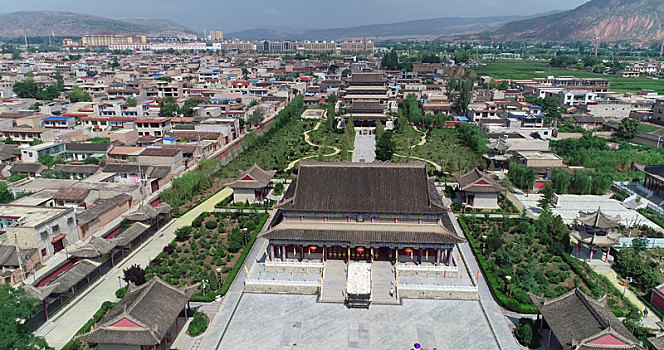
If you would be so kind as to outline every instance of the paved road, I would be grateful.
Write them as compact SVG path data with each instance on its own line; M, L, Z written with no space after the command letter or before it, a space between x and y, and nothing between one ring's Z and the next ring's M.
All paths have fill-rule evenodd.
M179 218L172 221L123 261L96 282L69 304L52 319L35 333L42 335L44 329L49 330L45 337L49 345L57 349L62 348L91 317L99 308L103 302L108 300L115 301L115 292L121 285L118 278L122 276L122 269L134 264L145 267L154 257L162 251L163 247L174 239L174 233L177 228L188 225L201 213L205 211L214 211L214 205L232 194L232 189L224 188L208 199Z
M354 144L354 149L352 157L352 162L359 162L363 160L368 163L375 161L375 151L376 143L374 134L362 134L368 131L374 132L365 127L360 129L356 129L356 134Z

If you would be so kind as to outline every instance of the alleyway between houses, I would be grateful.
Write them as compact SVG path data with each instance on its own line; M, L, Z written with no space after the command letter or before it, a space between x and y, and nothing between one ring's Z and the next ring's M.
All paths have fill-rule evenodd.
M216 204L232 194L232 189L224 188L179 218L173 220L144 243L128 257L88 288L45 324L35 334L45 336L48 344L56 349L62 348L93 315L99 308L104 301L116 301L115 291L126 284L121 279L123 273L122 270L134 264L146 267L153 258L162 251L163 247L171 242L175 238L174 233L177 228L189 225L199 215L203 212L213 212Z

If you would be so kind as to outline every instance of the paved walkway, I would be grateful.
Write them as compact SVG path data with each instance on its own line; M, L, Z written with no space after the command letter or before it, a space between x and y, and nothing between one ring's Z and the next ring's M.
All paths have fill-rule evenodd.
M642 302L639 299L629 288L625 289L624 285L621 285L617 277L617 273L612 269L610 264L600 260L595 259L588 263L596 272L607 277L612 284L621 291L625 291L625 297L637 307L642 313L644 309L648 309L648 317L641 319L641 325L648 328L659 330L660 328L656 323L660 321L656 314Z
M479 273L481 278L477 281L479 296L479 302L492 330L494 336L501 349L520 349L522 348L516 341L512 333L512 330L501 308L494 299L483 273ZM463 252L467 260L468 266L475 276L476 271L481 271L477 261L468 243L458 245ZM465 237L456 217L453 213L449 213L456 233L465 239Z
M206 211L214 211L214 205L232 194L232 189L224 188L201 204L195 207L181 217L173 220L153 236L119 264L87 289L39 329L36 333L44 336L50 346L58 349L62 348L93 315L99 308L103 302L108 300L115 301L115 291L125 284L119 280L123 274L122 270L130 265L137 264L143 267L147 266L152 259L162 251L163 247L174 239L174 233L177 228L189 225L197 216ZM49 331L45 334L40 334L44 329Z
M375 151L376 145L375 134L373 134L375 128L355 128L356 133L354 143L354 150L352 156L352 162L358 162L362 161L370 163L375 161Z

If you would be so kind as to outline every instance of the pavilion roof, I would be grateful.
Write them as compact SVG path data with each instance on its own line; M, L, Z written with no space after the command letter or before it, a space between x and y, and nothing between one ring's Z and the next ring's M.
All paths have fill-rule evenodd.
M531 295L532 300L559 341L563 349L567 350L576 349L643 349L640 343L613 313L606 302L605 297L598 299L593 299L587 296L577 288L559 297L552 299L541 298ZM610 346L604 342L609 339L615 341Z
M413 214L443 214L446 210L442 203L442 199L433 182L433 178L429 178L426 171L426 164L422 162L396 163L388 162L382 163L316 162L304 160L300 162L298 171L278 208L285 210L313 212L335 212Z
M620 215L616 215L615 217L611 217L604 213L599 209L593 212L579 212L578 220L582 223L587 226L592 227L603 229L611 229L619 226L620 220Z

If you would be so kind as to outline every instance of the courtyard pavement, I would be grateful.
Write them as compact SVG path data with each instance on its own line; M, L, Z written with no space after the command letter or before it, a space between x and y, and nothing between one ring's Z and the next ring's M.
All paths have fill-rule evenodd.
M122 270L134 264L146 267L153 258L162 251L163 247L174 239L174 233L177 228L188 225L201 213L206 211L210 212L214 211L214 205L232 194L232 189L224 188L201 204L192 209L181 217L171 221L161 230L153 235L149 240L145 242L127 258L93 284L39 329L35 333L46 337L48 344L56 349L61 349L93 315L99 308L104 301L116 301L115 292L119 287L125 284L118 279L123 275Z
M585 195L559 195L559 200L556 206L552 208L553 215L560 215L566 224L570 224L578 217L579 211L596 211L599 207L602 212L611 216L620 215L622 224L626 226L645 225L659 230L659 226L652 222L636 211L626 207L620 202L607 196ZM541 211L537 204L541 198L541 194L525 194L518 191L514 194L520 202L527 208L528 212L532 213L534 216L538 216Z
M356 134L354 144L354 148L352 158L352 162L359 162L363 160L368 163L375 161L375 152L376 142L374 134L368 134L369 132L373 132L373 128L356 128Z
M243 295L226 333L217 349L382 349L413 349L414 343L418 342L426 349L499 349L478 301L467 301L404 299L402 305L373 305L368 309L349 309L339 304L317 303L315 295L284 295L247 293Z

